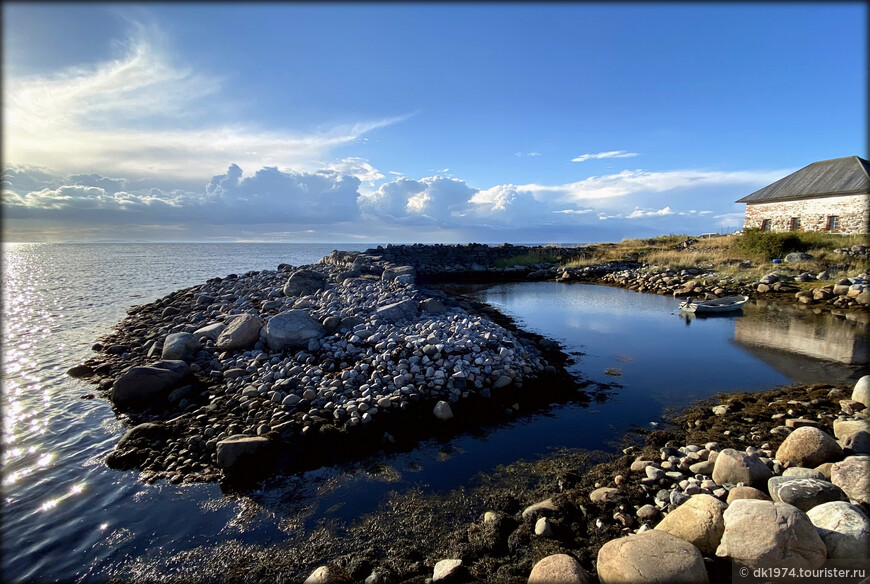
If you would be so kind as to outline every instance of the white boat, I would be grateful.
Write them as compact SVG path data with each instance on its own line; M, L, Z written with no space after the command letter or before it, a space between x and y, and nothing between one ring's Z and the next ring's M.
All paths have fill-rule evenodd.
M680 310L693 313L712 313L736 311L741 309L744 304L748 301L749 296L730 296L711 300L702 300L696 301L690 298L680 304Z

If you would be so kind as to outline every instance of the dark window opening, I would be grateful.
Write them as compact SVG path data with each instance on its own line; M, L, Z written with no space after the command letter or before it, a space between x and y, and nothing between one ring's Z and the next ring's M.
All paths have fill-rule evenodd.
M839 229L839 216L829 216L827 222L827 229L831 231L835 231Z
M790 221L790 229L791 231L795 231L799 230L801 225L801 221L799 217L792 217Z
M771 220L769 219L764 219L762 222L761 226L761 230L764 231L770 231L771 229Z

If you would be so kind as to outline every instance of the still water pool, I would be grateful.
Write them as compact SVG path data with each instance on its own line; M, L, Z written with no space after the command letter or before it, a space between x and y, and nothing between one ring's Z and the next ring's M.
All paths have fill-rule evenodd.
M376 455L356 463L270 480L248 496L226 496L217 485L147 485L136 480L136 473L112 471L101 462L125 431L106 401L78 399L93 388L64 375L67 368L89 356L89 345L123 317L125 308L213 277L255 269L273 269L281 262L301 265L344 246L301 247L294 244L256 245L127 244L123 245L41 245L4 248L3 356L2 581L86 581L136 573L142 566L195 547L233 540L248 543L269 543L292 539L330 521L351 522L385 504L391 493L416 488L435 493L474 483L481 473L519 459L533 459L559 448L610 449L630 425L644 425L659 418L664 411L722 391L757 390L792 382L839 382L856 378L866 366L867 323L756 304L746 306L742 316L685 320L674 313L677 302L672 298L594 286L541 283L520 283L464 290L514 316L522 326L560 341L576 357L571 371L582 379L611 385L602 401L558 406L444 441L428 440L409 453Z

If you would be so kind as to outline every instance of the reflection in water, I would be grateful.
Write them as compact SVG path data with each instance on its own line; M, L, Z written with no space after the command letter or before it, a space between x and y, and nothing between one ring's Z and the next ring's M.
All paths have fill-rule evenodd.
M810 310L800 309L795 306L756 302L751 309L753 318L742 319L736 322L735 339L739 345L758 346L850 365L859 365L868 363L867 323L859 320L860 315L856 313L853 318L837 317L830 313L816 314Z

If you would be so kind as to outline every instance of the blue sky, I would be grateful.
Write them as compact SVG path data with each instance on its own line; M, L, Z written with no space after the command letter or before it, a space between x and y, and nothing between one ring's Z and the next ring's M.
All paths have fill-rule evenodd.
M211 241L590 242L673 233L727 232L742 227L743 206L734 201L814 161L856 154L866 158L867 7L857 3L638 3L230 4L45 4L3 3L3 237L6 241L129 240Z

